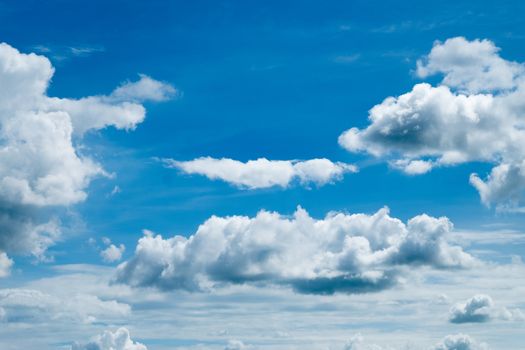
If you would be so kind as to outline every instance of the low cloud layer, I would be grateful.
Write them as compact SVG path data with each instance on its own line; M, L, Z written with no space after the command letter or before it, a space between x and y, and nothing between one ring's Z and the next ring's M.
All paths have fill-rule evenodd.
M358 293L382 290L395 284L402 267L423 265L441 269L469 267L476 263L475 259L459 247L447 244L446 236L452 232L452 225L446 217L437 218L421 215L410 219L407 224L389 215L389 211L385 208L372 215L358 214L331 213L321 220L314 219L303 209L299 208L291 218L273 212L261 211L253 218L242 216L220 217L213 216L201 225L195 234L189 237L177 236L167 239L149 232L139 240L133 257L119 266L116 281L134 286L154 286L165 290L178 289L197 291L223 284L245 283L282 285L291 287L298 292L328 294L339 292Z
M450 309L449 320L452 323L482 323L497 319L523 321L524 317L523 313L518 309L510 310L504 307L496 307L491 297L487 295L480 294L474 296L463 302L457 303Z
M435 350L489 350L487 344L477 342L477 341L467 335L459 333L461 334L449 335L443 338L439 343L434 346L426 348L424 349ZM343 350L396 350L396 348L380 346L375 344L371 344L365 341L364 337L360 333L351 338L343 348Z
M176 94L176 90L171 86L142 75L138 81L125 83L108 95L97 95L77 99L50 97L46 93L55 70L46 57L33 54L25 54L4 43L0 44L0 141L0 253L31 254L40 258L47 248L55 242L60 233L58 222L49 214L58 207L68 206L83 201L87 196L86 190L94 177L107 175L100 164L91 158L81 144L81 136L87 132L111 126L120 129L133 129L145 119L145 109L141 103L147 101L162 101Z
M417 63L417 75L422 78L437 74L444 76L438 87L425 83L416 84L411 91L396 97L389 97L369 111L370 125L364 129L350 128L339 137L339 143L350 152L366 152L375 156L388 159L392 166L412 175L423 174L435 167L451 166L467 162L481 161L496 164L486 179L476 174L471 175L470 182L479 192L482 202L487 205L496 204L514 207L519 204L525 185L525 69L523 64L506 60L500 57L498 47L489 40L470 40L460 37L436 43L429 54Z
M62 320L78 322L91 323L95 322L101 319L109 320L113 320L128 316L131 311L130 306L113 300L102 300L95 296L83 294L78 294L66 299L31 289L0 289L0 307L3 311L3 321L11 323L27 323L42 322L52 320Z
M276 186L285 188L296 182L306 186L313 184L321 186L341 180L346 173L354 173L358 171L355 165L339 162L334 162L323 158L303 161L287 160L270 160L263 158L248 161L244 163L236 160L225 158L217 159L209 157L203 157L188 161L179 161L168 159L163 160L167 167L176 168L187 174L194 174L203 175L213 180L221 180L243 189L254 189L267 188Z
M129 330L123 327L122 327L113 332L106 330L101 334L94 337L89 343L83 344L76 343L72 345L71 350L147 350L146 346L138 342L136 342L131 339Z

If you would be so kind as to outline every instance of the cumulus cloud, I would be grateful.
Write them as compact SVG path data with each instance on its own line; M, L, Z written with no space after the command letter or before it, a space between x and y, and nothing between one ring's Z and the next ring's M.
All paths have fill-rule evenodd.
M122 327L113 332L106 330L101 334L94 337L90 342L86 344L82 344L76 343L72 345L71 350L147 350L146 346L138 342L135 342L131 339L129 330L123 327Z
M277 186L286 188L296 181L303 185L313 184L320 186L340 180L345 173L354 173L358 171L355 165L339 162L333 162L325 158L302 161L290 160L269 160L265 158L260 158L256 160L250 160L244 163L239 161L227 158L216 159L209 157L202 157L189 161L178 161L171 159L163 159L166 166L178 169L188 174L196 174L203 175L213 180L219 179L244 189L256 189Z
M449 321L453 323L477 323L486 322L490 320L491 316L490 314L493 307L493 301L491 297L487 295L475 295L464 303L460 303L456 304L451 308L450 312Z
M131 310L129 305L118 302L114 300L102 300L95 296L83 294L78 294L68 298L62 298L31 289L0 289L0 306L4 311L4 320L11 323L30 322L41 322L51 320L70 320L91 323L101 319L116 319L130 315Z
M449 166L467 162L479 161L497 164L485 180L476 174L471 175L470 182L479 191L483 204L518 203L525 188L525 101L525 69L523 64L505 60L499 56L499 49L490 40L477 40L469 41L462 37L458 37L435 43L429 55L418 62L417 74L423 78L440 73L443 77L440 85L434 86L427 83L416 84L410 91L397 97L389 97L369 111L370 125L364 129L352 128L342 133L339 139L340 145L352 152L366 152L377 157L387 158L392 166L412 175L427 173L434 167Z
M489 349L487 345L483 343L479 343L469 336L464 334L457 334L455 335L449 335L444 338L441 342L434 347L434 350L487 350Z
M145 118L145 109L141 103L148 100L159 101L166 99L174 93L173 87L156 81L144 75L136 82L125 83L110 94L86 97L78 99L51 97L45 94L55 71L47 57L32 54L25 54L4 43L0 43L0 138L0 250L9 253L28 253L39 256L55 241L59 233L57 221L50 218L48 211L59 206L67 206L83 201L87 195L86 190L92 178L106 175L102 167L80 149L80 137L86 132L112 126L119 129L132 129Z
M102 258L105 262L110 262L108 263L115 262L121 260L123 254L125 250L125 246L121 243L118 247L113 244L110 244L109 246L100 252L100 254Z
M519 309L511 310L504 307L496 307L491 297L487 295L480 294L474 296L463 302L455 304L451 309L449 315L449 321L452 323L481 323L490 321L495 319L512 320L523 320L523 314Z
M0 278L4 277L9 276L11 267L12 267L13 263L13 261L8 257L6 253L2 252L0 252Z
M395 284L399 273L403 267L424 265L436 268L466 268L476 263L475 259L459 247L448 244L446 238L452 231L452 223L446 217L436 218L425 215L416 216L405 223L389 215L389 211L385 208L372 215L358 214L330 213L323 219L315 220L304 209L298 208L292 217L286 217L274 212L261 211L253 218L243 216L211 217L199 227L196 233L187 238L180 236L165 239L148 231L139 241L133 257L118 267L116 281L134 286L155 286L162 289L204 290L214 286L239 283L268 284L290 286L298 292L328 294L339 292L357 293L382 290Z

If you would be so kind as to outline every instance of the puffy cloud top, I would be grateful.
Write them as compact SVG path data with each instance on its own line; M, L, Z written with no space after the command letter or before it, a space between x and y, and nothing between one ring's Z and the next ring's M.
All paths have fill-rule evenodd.
M509 321L522 321L525 319L523 314L520 309L508 309L505 307L496 307L491 297L483 294L479 294L470 298L464 302L459 302L452 306L449 315L449 321L452 323L482 323L497 319Z
M203 157L188 161L177 161L165 158L164 163L169 167L180 169L185 173L203 175L213 180L218 179L222 180L244 189L256 189L277 186L286 188L295 180L304 185L313 184L320 186L340 180L345 173L357 172L357 167L353 165L339 162L335 163L327 159L313 159L304 161L276 160L269 160L265 158L243 162L227 158L217 159L209 157Z
M413 175L425 173L438 166L449 166L470 161L483 161L497 164L485 181L476 174L471 175L470 182L479 192L483 203L517 203L521 197L525 184L525 71L523 64L505 60L499 56L499 49L490 40L467 40L460 37L441 42L436 42L429 55L418 62L417 74L421 77L437 74L443 74L443 79L439 87L424 83L416 84L411 91L396 97L389 97L369 111L370 126L362 130L353 127L339 136L339 143L351 152L366 152L378 157L388 157L392 166Z
M486 322L489 321L491 308L493 307L493 302L491 297L487 295L476 295L469 299L464 303L459 303L453 306L450 312L450 322L455 323L482 322Z
M242 216L220 217L213 216L200 226L195 234L189 237L176 236L167 239L149 232L139 240L133 257L119 266L115 280L135 286L154 286L164 289L200 290L226 283L247 283L285 285L303 293L366 292L384 289L394 284L401 267L411 265L425 265L437 268L459 268L472 266L476 260L457 246L447 244L446 238L453 226L447 218L435 218L425 215L417 216L409 220L407 224L389 215L388 209L382 209L373 215L332 213L320 220L310 217L304 209L299 208L291 218L273 212L261 211L253 218Z
M45 207L68 206L82 201L87 197L86 190L92 178L106 174L101 166L77 148L82 133L111 126L121 129L132 129L145 119L145 109L140 103L148 100L159 101L167 99L175 93L174 87L142 75L139 81L125 83L110 94L93 96L76 99L49 97L46 93L55 69L46 57L33 54L25 54L4 43L0 44L0 143L0 251L40 255L56 238L58 226L36 220L43 215Z
M122 327L113 332L109 331L105 331L101 334L93 338L92 341L86 344L73 344L71 350L147 350L147 347L141 343L135 342L131 339L129 330L123 327Z
M487 345L483 343L479 343L477 342L469 336L464 334L458 334L454 335L449 335L444 338L433 350L487 350L489 349Z

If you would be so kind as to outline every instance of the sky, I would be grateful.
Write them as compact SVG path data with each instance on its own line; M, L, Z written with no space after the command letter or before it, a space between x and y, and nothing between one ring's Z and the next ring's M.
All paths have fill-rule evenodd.
M0 348L8 350L326 349L335 350L522 350L525 321L525 65L525 3L518 1L278 1L130 1L0 0Z

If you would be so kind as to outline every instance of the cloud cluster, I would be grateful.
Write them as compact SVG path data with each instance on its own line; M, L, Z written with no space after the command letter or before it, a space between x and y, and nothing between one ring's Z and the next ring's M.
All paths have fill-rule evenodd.
M505 60L499 56L499 49L490 40L477 40L469 41L459 36L442 42L436 42L429 55L417 63L417 74L423 78L439 73L444 77L438 87L425 83L416 84L411 91L396 97L389 97L369 111L370 125L362 130L352 128L344 132L339 138L339 144L351 152L366 152L378 157L388 157L392 166L412 175L426 173L435 167L446 166L475 161L497 164L485 180L475 174L471 175L470 182L479 192L483 203L487 205L494 203L518 203L525 187L525 69L523 64Z
M113 300L102 300L95 296L83 294L77 294L70 298L62 298L31 289L0 289L0 307L4 312L4 320L11 323L36 322L42 322L52 320L67 320L79 322L91 323L101 319L117 319L129 315L131 311L130 306Z
M345 173L354 173L358 171L355 165L339 162L333 162L325 158L302 161L290 160L269 160L265 158L260 158L256 160L250 160L244 163L236 160L225 158L218 159L209 157L203 157L188 161L177 161L169 158L163 160L167 167L176 168L187 174L196 174L203 175L213 180L219 179L243 189L257 189L277 186L286 188L296 181L303 185L315 184L321 186L341 180Z
M145 118L145 109L141 103L148 100L159 101L166 99L176 93L173 87L142 75L138 81L125 83L110 94L86 97L78 99L49 97L46 92L55 71L47 57L32 54L25 54L4 43L0 43L0 147L0 252L40 255L54 242L59 234L58 223L50 219L49 211L60 206L68 206L82 201L87 197L86 190L93 177L106 175L101 166L80 149L80 137L86 132L112 126L119 129L132 129Z
M511 310L504 307L496 307L491 297L487 295L480 294L474 296L463 302L455 304L451 309L449 315L449 321L452 323L481 323L490 321L495 319L512 320L523 320L524 318L522 313L519 309Z
M144 237L139 240L133 257L118 267L116 281L135 286L155 286L162 289L202 290L219 284L252 283L290 286L298 292L328 294L339 292L355 293L382 290L396 283L398 274L403 267L423 265L439 268L456 268L469 267L477 262L474 258L457 246L447 244L446 237L452 230L452 225L446 217L437 218L421 215L410 219L407 224L389 215L388 209L384 208L372 215L358 214L331 213L321 220L313 219L304 209L298 208L292 217L286 217L274 212L261 211L253 218L242 216L220 217L213 216L199 226L197 232L189 237L177 236L166 239L147 231Z
M82 344L76 343L72 345L71 350L147 350L146 346L138 342L135 342L131 339L129 330L123 327L122 327L113 332L106 330L101 334L94 337L90 342L86 344Z

